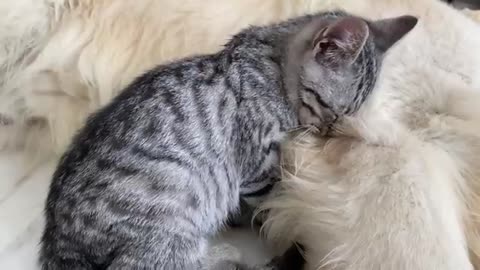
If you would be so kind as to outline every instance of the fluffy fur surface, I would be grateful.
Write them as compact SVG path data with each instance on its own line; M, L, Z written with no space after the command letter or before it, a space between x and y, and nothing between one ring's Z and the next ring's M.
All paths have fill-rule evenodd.
M282 243L297 240L306 246L306 255L311 269L479 269L479 256L480 170L478 166L480 162L480 56L473 51L480 46L480 27L454 10L434 1L364 1L343 2L345 9L374 17L388 16L405 13L414 14L420 18L418 27L386 57L384 70L373 94L357 115L342 122L336 128L338 132L333 139L320 139L305 133L286 147L285 166L285 181L277 196L264 206L272 211L265 228L268 236Z
M75 131L82 125L86 115L108 102L134 78L155 65L192 54L212 52L220 48L233 33L250 24L262 24L305 13L308 5L299 0L281 1L271 0L223 1L209 0L205 1L187 0L180 4L175 0L132 0L124 1L102 0L20 0L7 0L0 3L0 15L5 22L0 29L0 72L0 113L7 124L1 127L9 133L2 132L2 144L9 146L26 143L34 150L40 146L42 151L55 150L61 153Z
M25 146L41 157L50 152L62 153L74 133L83 123L87 115L108 102L135 77L158 64L189 55L216 51L229 39L230 35L251 24L261 25L333 6L341 7L352 0L333 1L329 0L235 0L227 1L207 0L203 1L185 0L180 4L175 0L129 0L125 1L101 0L6 0L0 3L0 119L1 126L0 147ZM362 0L355 4L361 6Z

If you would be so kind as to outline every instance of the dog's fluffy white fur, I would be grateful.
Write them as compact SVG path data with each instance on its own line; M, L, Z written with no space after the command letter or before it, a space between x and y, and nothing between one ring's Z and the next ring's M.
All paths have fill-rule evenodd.
M480 225L480 56L475 50L480 47L480 26L457 12L435 1L381 1L366 0L356 2L364 5L345 4L344 8L373 18L412 13L420 18L418 26L387 55L377 88L357 115L345 120L336 127L337 135L330 139L320 139L308 134L300 135L285 148L285 180L277 195L264 206L272 211L264 229L269 237L285 245L297 240L306 246L307 269L346 269L350 270L395 269L421 270L426 269L479 269L480 241L479 235Z
M185 0L180 3L176 0L128 0L124 1L104 0L5 0L0 2L0 108L1 120L9 124L1 126L0 146L21 145L25 143L34 150L62 152L74 133L83 123L88 114L108 102L135 77L155 65L193 54L213 52L226 43L230 35L251 24L263 24L310 11L310 0L239 0L229 1L207 0Z
M0 147L25 145L34 152L43 155L52 151L61 154L75 132L83 123L88 114L108 102L135 77L155 65L193 54L213 52L221 47L233 33L251 24L264 24L334 6L340 7L354 3L360 8L364 1L342 0L232 0L228 1L208 0L185 0L180 3L176 0L128 0L124 1L104 0L3 0L0 4L0 117Z
M422 19L416 29L392 51L388 57L377 89L358 115L341 125L342 136L326 141L308 136L293 142L288 149L287 164L294 165L287 171L284 189L276 200L269 202L273 215L267 232L282 243L300 239L308 248L307 255L311 270L323 265L328 269L471 269L467 248L472 254L471 261L475 263L480 253L478 234L478 173L476 166L480 158L479 122L480 104L480 54L475 53L480 47L480 28L473 21L436 0L205 0L124 0L2 0L0 4L0 103L1 125L0 142L3 146L24 144L37 150L61 152L89 113L107 102L137 75L157 64L192 54L215 51L236 31L250 24L262 24L326 8L339 7L374 19L409 13Z

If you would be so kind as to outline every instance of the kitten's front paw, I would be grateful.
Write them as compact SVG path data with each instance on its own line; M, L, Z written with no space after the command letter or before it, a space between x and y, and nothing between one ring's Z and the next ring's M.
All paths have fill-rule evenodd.
M239 263L231 261L222 261L213 266L215 267L211 270L249 270L249 268Z
M210 246L207 257L205 258L204 265L209 270L211 269L209 268L218 269L214 267L218 264L224 263L228 261L240 261L242 257L240 251L234 246L230 244L224 243L220 243L222 244L218 244Z

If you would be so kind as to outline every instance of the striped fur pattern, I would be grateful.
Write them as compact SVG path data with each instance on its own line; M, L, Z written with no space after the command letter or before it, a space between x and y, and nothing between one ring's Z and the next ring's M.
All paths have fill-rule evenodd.
M299 99L294 93L302 94L305 88L285 82L300 82L299 77L312 81L314 75L326 79L331 68L338 75L328 81L357 87L339 89L353 98L339 99L343 112L352 111L348 103L356 107L360 101L356 91L372 91L366 88L374 83L363 83L364 87L357 86L366 80L374 81L377 71L361 74L356 73L368 70L361 65L370 62L363 58L381 59L385 50L384 44L392 45L415 25L415 18L407 17L371 22L339 11L302 17L271 26L249 28L233 37L223 50L215 54L193 57L155 68L137 79L109 104L93 115L75 138L72 145L63 157L53 177L46 207L46 227L42 238L41 259L43 269L202 269L208 237L220 230L230 214L238 210L240 197L262 193L278 178L279 147L287 132L299 126L299 120L304 121L296 110ZM312 91L321 98L324 91L330 90L326 84L314 84ZM293 73L292 55L302 54L298 73ZM335 99L324 99L329 108L337 108ZM243 267L233 262L221 269L238 269ZM322 119L314 124L319 128L330 123ZM273 263L258 269L279 269ZM309 46L297 46L298 39L306 41ZM328 43L319 50L316 40ZM377 31L384 27L397 30L387 32Z

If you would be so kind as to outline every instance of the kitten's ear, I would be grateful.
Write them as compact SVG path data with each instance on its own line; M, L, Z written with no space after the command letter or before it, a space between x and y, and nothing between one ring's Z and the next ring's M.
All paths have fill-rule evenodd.
M319 63L334 66L347 65L353 63L357 58L365 44L369 34L369 29L367 23L362 19L355 17L346 17L337 20L317 33L313 42L313 51L315 58Z
M392 46L409 32L415 27L418 21L417 17L411 16L403 16L371 22L370 26L374 39L374 41L377 47L381 52L385 52Z

